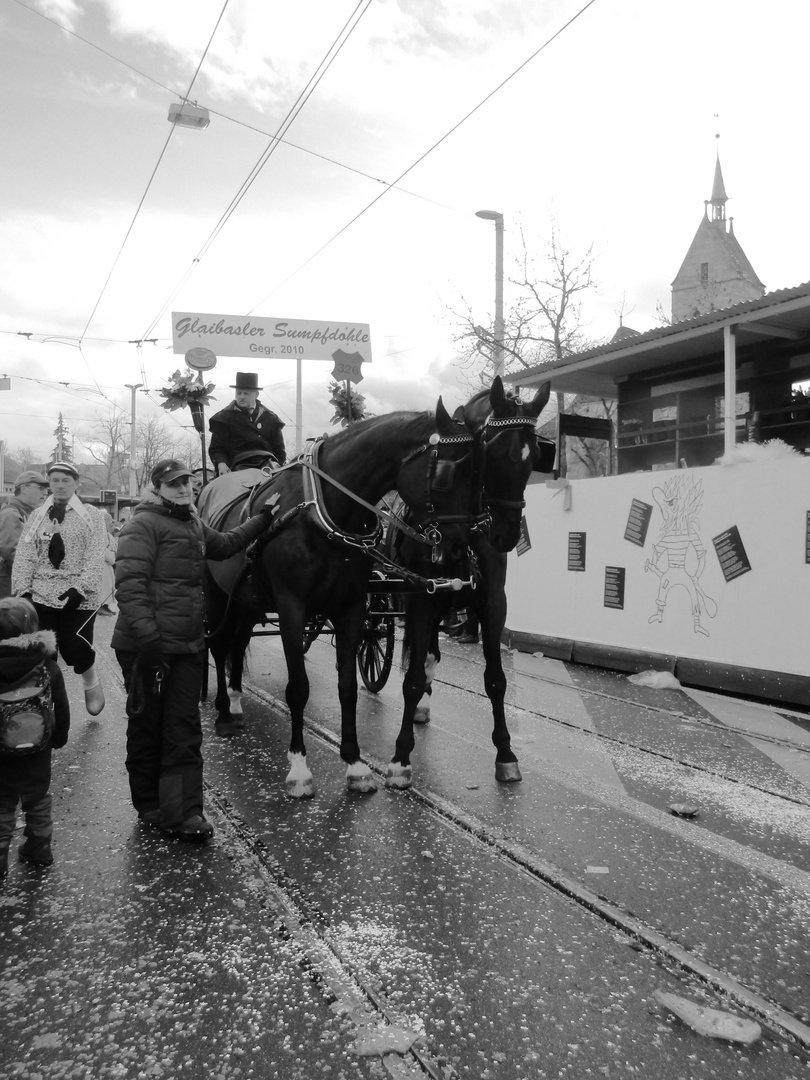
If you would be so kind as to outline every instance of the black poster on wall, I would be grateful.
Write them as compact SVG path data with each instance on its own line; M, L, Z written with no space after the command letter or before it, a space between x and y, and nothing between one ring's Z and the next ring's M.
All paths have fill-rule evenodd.
M643 547L646 542L647 533L653 508L652 505L633 498L629 512L624 539Z
M568 570L584 572L586 568L586 533L582 532L569 532L568 537Z
M604 607L622 610L624 606L625 584L625 568L608 566L605 569Z
M749 561L737 526L733 526L727 530L713 538L713 543L725 580L729 582L752 569Z

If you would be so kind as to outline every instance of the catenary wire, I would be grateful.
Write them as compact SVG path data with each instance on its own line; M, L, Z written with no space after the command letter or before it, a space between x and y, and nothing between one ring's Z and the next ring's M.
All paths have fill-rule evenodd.
M465 123L493 97L579 18L597 0L589 0L564 24L510 74L504 79L411 164L390 184L347 222L328 240L282 281L277 285L246 313L250 315L270 297L294 277L325 250L387 194L406 176L411 172Z
M150 324L143 336L148 336L169 307L177 294L202 260L245 196L279 145L279 135L287 132L300 114L324 76L369 8L373 0L360 0L342 27L305 86L293 104L268 145L264 150L204 243Z
M82 333L79 339L80 343L92 321L104 295L125 248L147 196L173 136L175 128L172 124L166 140L161 150L151 175L118 251ZM183 99L187 100L205 58L211 46L214 37L230 0L225 0L210 37Z

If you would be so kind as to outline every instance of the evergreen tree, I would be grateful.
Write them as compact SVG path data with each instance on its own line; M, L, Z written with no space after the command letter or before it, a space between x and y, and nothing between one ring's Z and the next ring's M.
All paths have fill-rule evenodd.
M56 444L51 454L50 461L59 461L74 462L73 454L72 437L70 431L64 421L61 411L58 417L58 423L53 433L56 438Z

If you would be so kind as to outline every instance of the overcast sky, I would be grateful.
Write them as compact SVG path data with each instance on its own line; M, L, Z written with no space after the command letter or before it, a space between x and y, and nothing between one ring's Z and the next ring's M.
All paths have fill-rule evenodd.
M189 0L0 0L0 191L0 373L12 377L12 391L0 393L0 439L48 455L59 410L75 433L90 427L96 414L131 407L127 384L144 383L152 393L138 396L139 415L157 411L157 391L183 360L171 351L172 310L369 323L374 357L359 386L373 412L434 407L439 393L451 408L469 396L454 365L452 312L469 302L479 322L491 322L494 297L494 228L474 211L491 208L505 215L505 270L509 277L521 226L540 249L554 215L563 241L576 252L594 244L600 292L586 304L586 334L595 339L611 336L624 302L625 322L641 331L653 327L657 301L669 310L670 286L703 214L719 149L736 235L768 291L810 280L810 224L807 217L806 44L810 37L810 6L791 0L591 0L295 0ZM217 408L228 403L236 370L259 370L265 402L281 414L294 447L295 362L221 358L210 377L217 385ZM330 363L304 360L303 435L328 430ZM212 112L204 132L172 128L167 109L185 94ZM339 41L345 41L308 95L308 84ZM263 168L225 221L234 199L262 161ZM284 124L284 141L265 153Z

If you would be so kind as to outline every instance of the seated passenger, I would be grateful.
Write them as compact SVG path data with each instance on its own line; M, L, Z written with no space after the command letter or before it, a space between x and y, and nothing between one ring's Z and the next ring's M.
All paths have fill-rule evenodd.
M284 424L278 416L258 402L259 391L258 374L237 372L236 381L232 386L235 390L235 399L229 406L212 416L209 421L211 436L209 454L217 475L222 475L235 469L267 465L269 454L279 466L286 462L286 451L282 434Z

